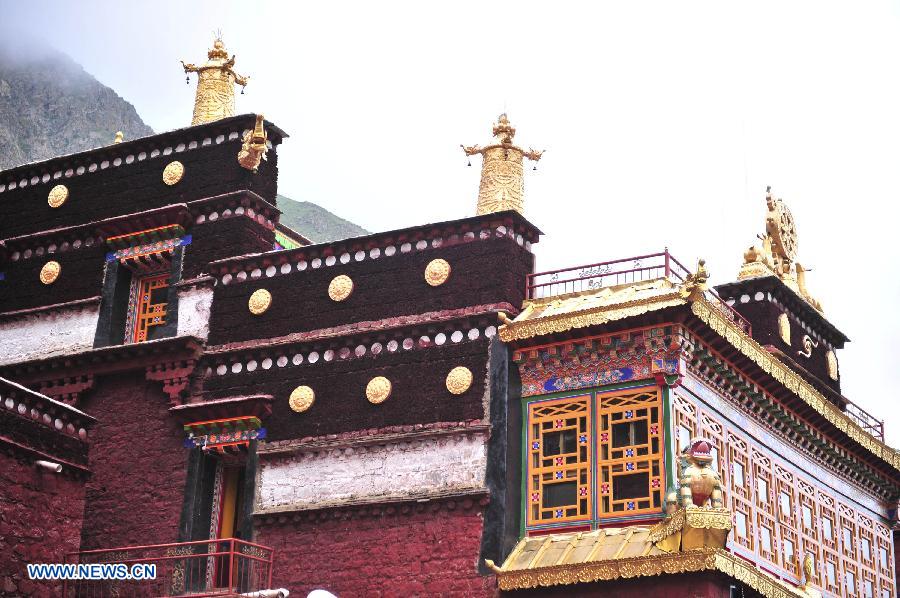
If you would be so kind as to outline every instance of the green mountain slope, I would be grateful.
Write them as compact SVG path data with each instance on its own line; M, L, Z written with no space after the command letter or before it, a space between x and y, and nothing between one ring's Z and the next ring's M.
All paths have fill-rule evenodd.
M355 224L337 216L318 205L310 202L299 202L282 195L277 195L277 206L283 212L280 220L283 224L305 236L315 243L331 241L368 234L368 231Z

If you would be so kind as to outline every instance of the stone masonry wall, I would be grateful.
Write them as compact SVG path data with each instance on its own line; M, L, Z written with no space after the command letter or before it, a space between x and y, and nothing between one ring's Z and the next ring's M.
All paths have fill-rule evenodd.
M217 344L285 335L294 332L328 328L351 322L358 322L504 302L519 307L524 297L524 280L532 267L533 255L510 238L497 238L388 256L370 260L295 270L288 274L239 283L234 281L216 286L210 328L210 343ZM423 277L427 264L435 258L443 258L451 264L452 272L448 281L437 287L430 287ZM332 279L341 274L351 277L355 286L352 295L343 302L329 300L328 287ZM248 312L247 301L257 288L266 288L272 294L272 305L264 314L255 317Z
M4 280L0 280L0 312L4 312L57 304L98 296L101 292L105 263L106 245L94 239L91 246L83 245L78 249L17 259L0 264L0 269L4 274ZM45 286L40 280L40 270L50 260L57 261L61 266L60 275L54 283Z
M383 350L379 355L350 360L326 362L323 358L312 364L307 361L296 367L287 358L285 367L271 365L270 370L260 366L252 372L244 370L239 374L213 375L204 381L204 388L210 399L245 395L249 392L270 394L275 398L271 417L267 420L268 440L283 440L389 426L438 422L458 422L484 419L485 414L484 395L487 366L488 340L481 339L458 344L392 353ZM446 374L456 366L467 366L473 373L473 385L461 395L452 395L446 388ZM392 383L391 397L375 406L366 400L366 385L374 376L386 376ZM310 385L316 393L315 403L305 413L295 413L288 405L289 395L299 385Z
M99 420L92 434L90 465L93 475L87 486L82 549L88 549L176 542L179 520L184 491L188 451L183 446L183 430L168 413L168 400L159 383L145 382L142 371L101 378L79 407Z
M234 216L193 225L190 230L193 239L191 244L186 247L183 268L182 279L187 280L208 272L206 267L209 262L237 255L272 251L274 246L274 231L265 227L257 221L245 216Z
M92 347L98 319L98 304L93 303L68 310L53 310L4 320L0 320L0 364L12 363L82 351Z
M484 489L486 458L485 438L481 433L417 439L372 446L361 446L305 452L285 457L261 458L258 509L306 508L350 500L367 500L445 492Z
M416 596L472 597L496 595L495 577L478 575L477 566L483 523L482 507L474 499L457 499L448 501L398 505L374 506L367 516L357 517L348 511L337 511L312 513L296 522L287 521L258 527L256 542L275 548L273 587L288 587L292 594L304 596L313 589L325 589L343 598L359 596L379 597Z
M85 492L84 481L62 474L42 473L29 461L18 460L5 454L0 454L0 597L19 597L32 596L46 598L61 595L61 584L57 582L33 582L27 579L25 564L30 563L52 563L63 562L65 553L79 550Z

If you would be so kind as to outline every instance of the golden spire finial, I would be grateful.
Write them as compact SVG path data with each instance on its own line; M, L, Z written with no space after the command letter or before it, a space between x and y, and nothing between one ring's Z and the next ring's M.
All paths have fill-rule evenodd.
M758 237L762 240L761 245L751 246L744 254L744 262L738 276L739 280L756 277L773 275L777 276L789 287L796 292L818 311L822 311L821 303L809 294L805 282L805 269L797 260L798 237L794 219L791 212L782 199L774 196L769 185L766 190L766 235Z
M182 62L185 73L198 72L198 81L192 123L193 126L233 116L235 111L234 84L245 86L249 78L237 74L233 69L235 62L235 56L228 57L228 53L220 35L217 35L212 47L208 52L208 62L200 66Z
M527 158L533 161L538 161L544 152L531 149L526 151L512 143L516 132L505 113L499 116L497 123L493 125L494 140L492 145L482 148L478 146L461 146L467 156L482 154L483 161L477 208L478 215L513 209L523 213L524 193L523 160Z

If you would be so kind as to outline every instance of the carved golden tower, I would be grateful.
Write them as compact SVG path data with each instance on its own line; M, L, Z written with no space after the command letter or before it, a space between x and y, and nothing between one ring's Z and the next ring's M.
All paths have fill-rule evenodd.
M234 115L235 107L234 84L245 86L249 78L237 74L233 69L235 58L233 54L229 60L228 55L221 37L216 37L213 46L208 52L208 62L198 67L194 64L182 62L185 73L198 72L198 81L193 116L192 125L202 124L229 117Z
M510 123L506 114L501 114L493 128L494 140L492 144L482 148L477 145L469 147L461 146L467 156L482 154L483 161L477 208L477 215L513 209L523 214L524 200L524 186L523 165L524 157L537 162L544 151L536 151L530 148L526 151L512 143L516 130Z

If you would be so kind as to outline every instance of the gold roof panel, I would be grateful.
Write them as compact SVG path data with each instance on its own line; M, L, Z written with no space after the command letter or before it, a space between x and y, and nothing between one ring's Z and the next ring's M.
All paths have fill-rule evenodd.
M685 305L688 301L677 284L665 277L651 280L606 287L594 290L526 301L523 310L515 319L499 328L500 337L505 342L528 339L537 336L597 325L673 306Z
M500 589L504 591L606 581L639 577L702 571L719 571L746 584L767 598L810 598L816 594L778 580L725 550L714 546L683 551L667 552L661 549L650 539L654 528L639 526L604 529L589 532L574 532L522 538L500 568L491 561L486 562L497 575Z

